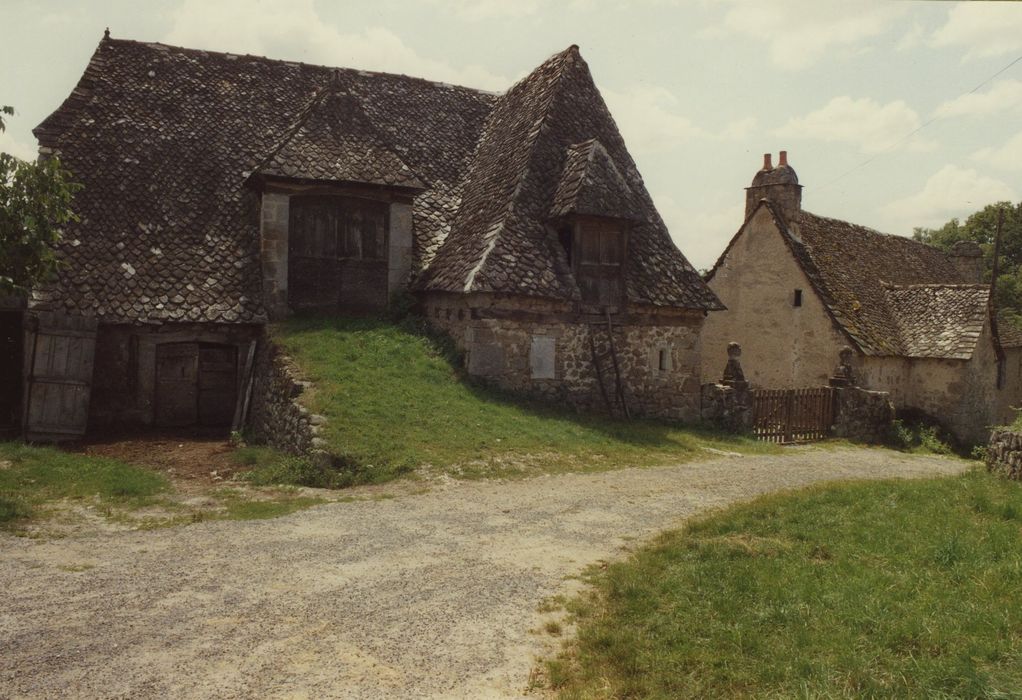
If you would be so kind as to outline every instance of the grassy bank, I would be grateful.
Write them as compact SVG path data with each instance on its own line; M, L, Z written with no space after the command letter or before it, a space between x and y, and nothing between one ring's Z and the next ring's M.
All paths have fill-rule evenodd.
M563 698L830 697L1018 697L1022 683L1022 537L1022 485L975 472L959 477L920 481L839 485L768 497L694 522L683 530L667 534L629 559L594 575L594 591L571 605L579 623L578 636L562 657L549 663L549 681Z
M63 499L99 498L100 502L141 506L146 505L170 486L163 476L146 469L129 465L116 460L65 452L55 448L33 447L18 443L0 443L0 526L32 517L43 503Z
M573 414L566 406L554 407L525 402L467 380L458 369L450 348L422 333L409 322L398 324L372 319L298 318L274 327L274 335L316 387L305 399L311 410L328 418L324 436L335 453L346 456L353 467L364 471L362 480L384 480L397 473L426 464L447 468L454 465L461 474L508 474L526 472L540 463L543 469L597 469L615 466L679 462L705 453L704 447L743 451L766 451L777 449L754 441L650 421L625 421Z

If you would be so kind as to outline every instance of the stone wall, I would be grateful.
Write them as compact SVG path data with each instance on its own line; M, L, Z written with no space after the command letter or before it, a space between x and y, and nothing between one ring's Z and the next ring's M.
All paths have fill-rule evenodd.
M868 390L851 386L835 388L834 421L832 432L835 437L844 438L857 442L872 443L881 443L886 439L895 416L893 404L888 393Z
M753 419L750 390L747 385L732 386L720 383L711 383L702 385L701 398L701 419L708 424L729 432L746 433L752 429Z
M993 430L990 436L987 449L986 464L989 471L1013 479L1022 480L1022 433L1003 428Z
M429 294L423 300L424 311L432 324L450 335L465 354L467 372L513 392L575 407L580 410L604 412L608 411L593 360L593 343L601 362L604 386L613 401L615 383L605 319L582 316L572 311L570 304L492 295L457 295ZM646 312L630 309L627 314L614 315L613 341L627 406L632 415L695 422L700 415L699 334L703 314L686 312Z
M270 340L264 338L258 349L254 369L252 391L248 420L249 435L254 441L267 444L287 453L301 455L309 454L322 449L325 443L318 436L327 420L322 416L312 414L298 399L311 384L301 379L291 360Z

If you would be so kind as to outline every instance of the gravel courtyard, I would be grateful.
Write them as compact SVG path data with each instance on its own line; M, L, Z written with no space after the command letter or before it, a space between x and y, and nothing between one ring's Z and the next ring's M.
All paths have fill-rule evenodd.
M833 479L935 476L963 471L969 464L958 460L904 455L884 450L796 448L781 456L726 457L672 467L549 476L509 482L435 481L428 492L389 499L332 503L275 520L205 523L168 529L41 541L0 535L0 697L209 698L319 698L518 697L524 694L536 656L556 640L540 630L543 618L536 608L547 597L576 590L570 577L589 564L624 554L625 548L696 513L772 491Z

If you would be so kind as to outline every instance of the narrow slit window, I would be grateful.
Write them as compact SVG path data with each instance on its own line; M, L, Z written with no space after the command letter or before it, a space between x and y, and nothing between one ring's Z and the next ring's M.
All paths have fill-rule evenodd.
M795 289L793 297L793 307L801 307L803 303L803 289Z
M669 369L669 357L667 349L660 349L658 355L658 362L659 370L665 372Z

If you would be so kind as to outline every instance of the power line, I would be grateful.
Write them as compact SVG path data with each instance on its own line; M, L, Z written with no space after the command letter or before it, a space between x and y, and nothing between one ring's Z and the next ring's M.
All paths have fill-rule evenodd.
M869 158L856 165L829 181L820 186L817 191L827 188L852 173L868 165L895 148L900 146L909 140L919 132L933 123L943 118L935 115L923 123L905 136ZM996 72L988 77L969 91L961 93L955 100L975 93L988 84L994 79L1011 68L1022 60L1022 54Z

